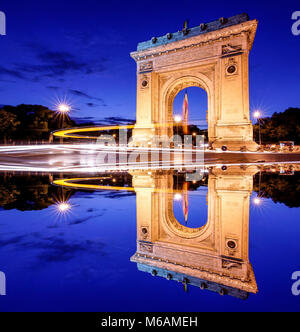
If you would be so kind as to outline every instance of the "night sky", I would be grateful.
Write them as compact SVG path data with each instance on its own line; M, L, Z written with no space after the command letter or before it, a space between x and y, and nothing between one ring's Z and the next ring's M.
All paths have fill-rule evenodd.
M259 26L250 59L250 109L260 108L264 115L270 115L274 112L284 111L287 107L300 107L300 68L299 64L300 38L293 35L291 29L293 22L291 18L294 11L300 10L299 0L287 0L279 4L271 1L185 1L111 1L89 0L82 1L60 0L21 0L1 0L0 10L5 12L7 20L7 36L0 36L0 104L40 104L53 108L58 99L66 98L73 106L72 116L96 120L100 120L106 117L116 117L135 119L136 81L136 65L129 53L135 50L138 42L182 29L184 20L188 18L190 27L222 17L228 17L244 12L248 13L251 19L259 19ZM205 96L200 93L197 98L191 91L190 102L191 113L196 107L205 108ZM205 118L203 114L196 118Z

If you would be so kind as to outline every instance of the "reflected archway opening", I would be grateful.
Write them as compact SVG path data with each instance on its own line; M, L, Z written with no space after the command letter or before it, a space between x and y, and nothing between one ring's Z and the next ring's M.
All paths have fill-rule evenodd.
M190 182L186 182L185 179L184 174L174 174L174 185L173 206L173 210L174 216L178 223L185 227L194 229L202 227L206 225L208 218L208 204L207 200L208 190L208 179L209 178L205 177L199 181Z

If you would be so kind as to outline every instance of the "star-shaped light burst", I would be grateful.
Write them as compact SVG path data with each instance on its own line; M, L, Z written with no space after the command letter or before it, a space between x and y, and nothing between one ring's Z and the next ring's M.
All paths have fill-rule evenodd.
M254 118L259 119L261 116L261 112L257 110L257 112L256 110L253 114Z
M71 208L71 204L70 204L67 202L58 202L56 205L56 207L59 213L64 213L68 212Z
M61 113L62 114L66 114L70 112L71 110L71 106L65 103L60 103L62 104L59 104L57 108L57 112Z
M54 204L53 203L51 211L55 214L55 219L63 220L67 220L68 219L73 215L75 206L70 202L70 197L72 192L64 189L65 188L61 188L56 194L54 194L52 199Z
M67 99L66 96L65 98L59 99L57 99L54 106L55 106L56 116L55 118L59 121L61 129L62 128L66 127L65 126L69 121L69 114L73 108L71 104Z
M72 108L73 110L72 104L69 98L65 96L61 97L55 97L52 103L53 103L54 109L59 115L65 115L71 112Z

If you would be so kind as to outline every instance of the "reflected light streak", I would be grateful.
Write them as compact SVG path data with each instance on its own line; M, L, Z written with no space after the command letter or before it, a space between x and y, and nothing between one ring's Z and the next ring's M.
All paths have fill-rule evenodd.
M55 180L51 183L53 184L61 187L77 189L95 190L118 191L136 192L134 187L127 187L113 186L105 185L105 186L97 184L85 184L80 182L89 181L97 181L102 180L108 178L106 177L91 177L89 178L81 178L59 179ZM153 192L162 192L166 193L174 194L174 197L178 197L179 201L182 197L182 195L180 190L171 190L152 188Z

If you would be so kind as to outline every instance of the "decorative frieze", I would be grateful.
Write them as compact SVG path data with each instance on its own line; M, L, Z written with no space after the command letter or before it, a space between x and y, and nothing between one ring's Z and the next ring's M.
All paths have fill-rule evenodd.
M227 44L222 46L222 55L225 55L237 53L242 51L242 46L240 45L235 45Z
M145 60L152 57L157 57L163 55L185 50L198 47L202 47L211 44L222 41L228 41L233 39L231 38L233 38L245 35L250 36L252 32L252 30L250 29L246 29L238 32L232 31L226 32L226 34L218 34L216 38L213 37L207 38L202 41L188 45L184 45L180 47L175 48L162 51L150 53L144 54L146 55L141 55L142 52L135 52L131 53L131 56L137 61ZM224 51L228 51L228 48L225 48ZM225 46L229 45L228 43L227 45L223 45ZM224 55L228 55L226 54L224 53ZM153 69L152 67L151 72Z
M151 61L147 61L149 62L144 62L139 65L139 73L145 73L152 72L153 70L153 62Z

